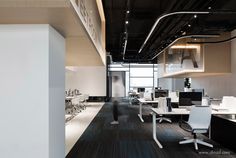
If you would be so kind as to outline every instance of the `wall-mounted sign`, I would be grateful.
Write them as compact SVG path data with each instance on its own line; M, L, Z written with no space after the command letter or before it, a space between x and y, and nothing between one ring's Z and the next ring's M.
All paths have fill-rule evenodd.
M86 25L87 29L88 27L94 41L98 42L97 39L98 41L97 35L93 22L92 18L90 17L88 12L89 12L85 5L85 0L77 0L78 2L78 7L81 14L83 18L82 20L83 20Z
M102 43L101 38L102 40L101 31L102 33L101 26L101 20L97 6L96 0L70 0L72 5L77 13L80 19L92 41L98 52L101 57L104 64L106 63L106 55L105 48L102 47Z
M203 68L203 53L201 52L200 45L174 45L168 49L165 55L166 59L165 58L166 68L166 73L171 73L180 71L188 69L189 70L202 70Z

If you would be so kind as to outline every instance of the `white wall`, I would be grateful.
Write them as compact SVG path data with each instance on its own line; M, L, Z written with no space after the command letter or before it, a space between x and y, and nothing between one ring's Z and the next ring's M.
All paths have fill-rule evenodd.
M184 78L174 78L172 81L172 91L184 91Z
M184 79L182 78L159 78L159 87L161 87L163 89L168 89L170 91L183 91L184 89Z
M0 72L1 76L0 81L0 85L1 89L0 94L0 104L1 108L0 113L0 123L1 127L0 138L0 157L3 158L24 158L60 158L64 157L64 89L64 68L64 39L48 25L0 25Z
M167 89L172 90L172 80L174 79L170 78L159 78L159 82L158 87L161 87L163 89Z
M235 96L236 96L236 85L235 87L236 83L236 41L235 38L232 42L231 40L231 69L232 73L231 76L232 74L231 82L230 87L231 85L231 94ZM236 36L236 30L235 30L231 33L231 37Z
M66 72L66 90L71 89L78 89L81 93L85 94L89 94L91 96L106 96L106 67L104 66L93 66L89 67L69 67L73 69L73 71L71 71L67 69Z
M228 75L220 76L202 77L196 78L192 78L192 88L204 88L208 95L212 97L221 97L227 95L232 95L236 96L236 54L236 42L235 38L232 42L231 40L231 68L232 74ZM236 30L234 30L231 34L231 36L236 36Z

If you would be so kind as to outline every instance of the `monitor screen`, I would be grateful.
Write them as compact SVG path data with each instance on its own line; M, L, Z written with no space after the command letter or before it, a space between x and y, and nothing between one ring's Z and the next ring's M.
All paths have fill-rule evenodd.
M197 105L201 105L202 97L202 92L179 92L179 106L186 106Z
M168 97L168 90L164 89L155 89L155 98L164 97Z
M137 88L137 92L145 92L145 88Z
M163 89L160 87L155 87L155 90L159 89Z
M204 89L192 89L192 92L202 92L202 96L204 96Z

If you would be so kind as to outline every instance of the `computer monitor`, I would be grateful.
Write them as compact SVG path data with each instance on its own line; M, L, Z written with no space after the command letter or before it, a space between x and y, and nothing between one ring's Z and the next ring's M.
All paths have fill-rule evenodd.
M168 90L166 89L156 89L155 87L155 97L154 95L155 98L164 97L168 97Z
M137 92L145 92L145 88L137 88Z
M202 92L202 96L204 96L204 89L192 89L192 92Z
M202 92L179 92L179 106L188 106L197 105L201 105L202 97Z

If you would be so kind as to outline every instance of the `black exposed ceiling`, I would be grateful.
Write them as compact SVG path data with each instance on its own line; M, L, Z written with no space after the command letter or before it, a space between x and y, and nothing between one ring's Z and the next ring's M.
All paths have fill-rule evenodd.
M106 49L112 56L113 61L118 62L152 62L156 60L151 59L163 48L167 46L170 42L183 35L200 34L218 34L224 32L231 31L236 28L236 0L102 0L106 19ZM142 45L150 31L157 18L165 14L178 11L208 11L212 13L205 15L197 15L197 18L194 18L194 15L174 15L161 20L140 53L138 53ZM126 39L127 41L126 50L124 56L124 45ZM130 23L125 24L126 20ZM128 9L130 13L126 13Z

